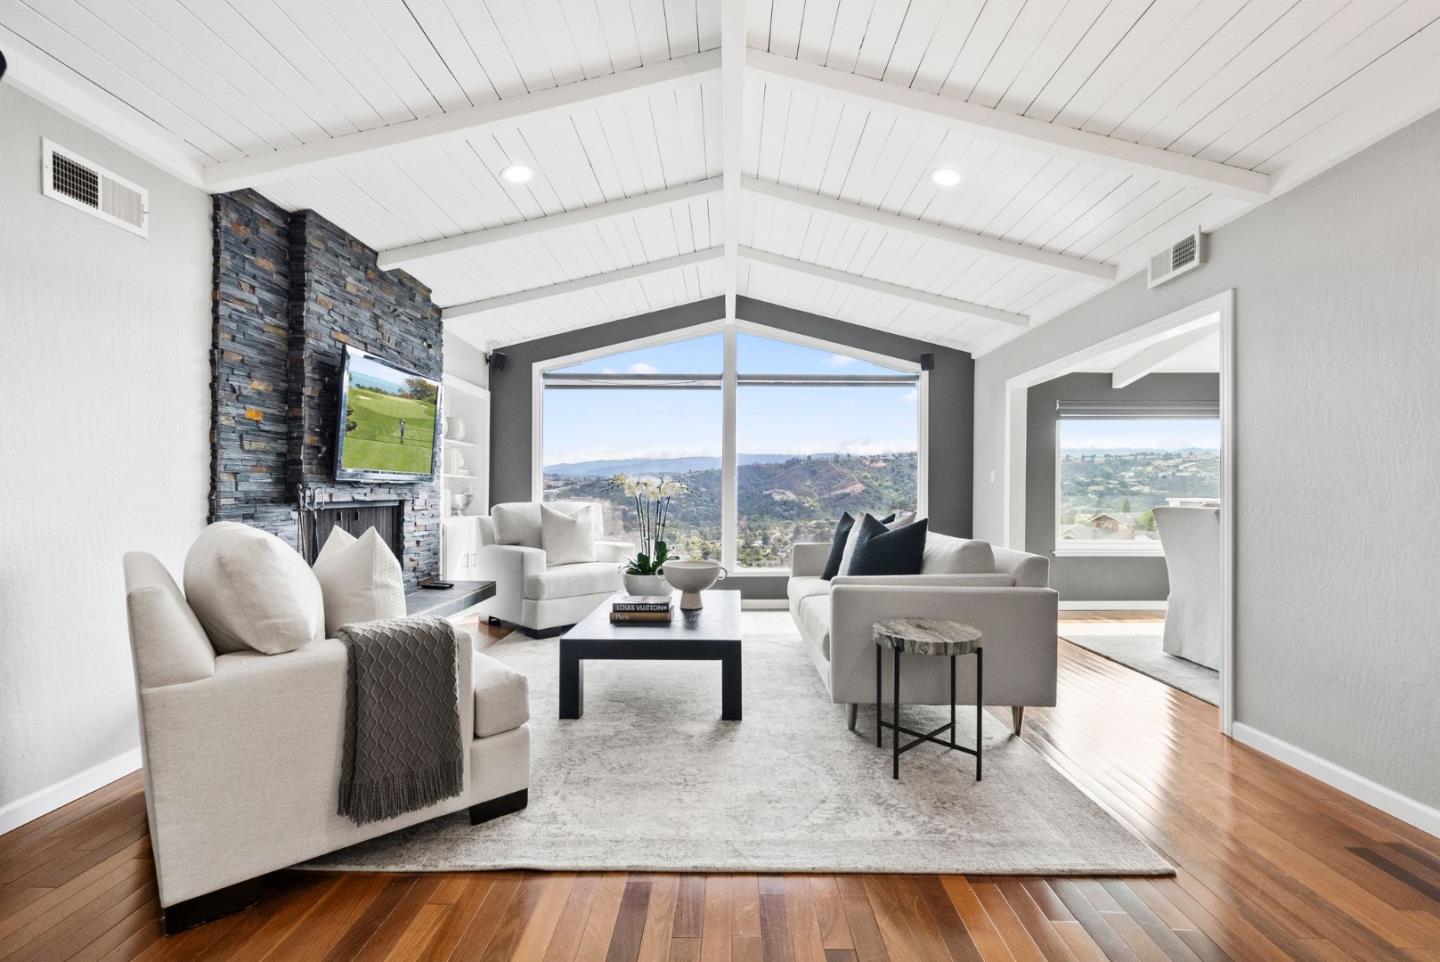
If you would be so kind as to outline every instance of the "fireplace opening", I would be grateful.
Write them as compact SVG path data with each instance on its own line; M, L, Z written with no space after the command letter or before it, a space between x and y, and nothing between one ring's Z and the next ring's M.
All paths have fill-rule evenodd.
M398 499L385 501L356 501L323 503L302 511L301 548L306 560L312 564L333 529L339 527L358 538L373 526L398 559L404 559L403 543L404 503Z

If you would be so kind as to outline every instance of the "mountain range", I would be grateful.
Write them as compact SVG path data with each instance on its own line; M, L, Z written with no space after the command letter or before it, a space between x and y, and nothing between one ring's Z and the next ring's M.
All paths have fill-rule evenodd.
M640 458L584 461L545 465L543 470L546 475L560 477L612 477L618 474L633 476L654 475L671 477L695 471L718 470L722 465L719 457L695 456L666 458ZM739 465L784 463L802 455L761 453L739 453L738 460ZM814 458L834 458L830 452L808 455Z

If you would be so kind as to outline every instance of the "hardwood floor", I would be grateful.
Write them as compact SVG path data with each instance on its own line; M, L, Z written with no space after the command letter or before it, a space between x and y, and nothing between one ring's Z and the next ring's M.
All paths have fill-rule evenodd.
M1059 706L1027 711L1025 740L1176 864L1177 877L1157 880L906 876L755 876L539 873L441 874L276 874L265 899L251 909L174 937L161 937L140 777L132 775L0 838L0 960L479 960L602 960L606 962L943 962L1305 960L1309 962L1440 962L1440 841L1219 736L1215 708L1071 645L1061 642ZM1154 616L1103 612L1092 620Z

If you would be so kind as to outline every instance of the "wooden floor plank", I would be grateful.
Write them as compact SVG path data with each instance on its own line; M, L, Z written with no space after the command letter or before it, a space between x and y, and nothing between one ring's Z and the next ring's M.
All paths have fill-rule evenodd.
M968 878L953 876L802 876L519 873L356 874L282 873L270 878L260 905L170 938L160 932L141 778L133 774L0 837L0 958L12 962L69 958L89 962L392 960L528 959L538 962L905 962L1287 962L1440 962L1440 841L1218 734L1215 708L1061 641L1057 707L1027 711L1024 741L1177 865L1174 879ZM1089 624L1154 617L1105 613L1074 619ZM500 633L477 625L491 644Z

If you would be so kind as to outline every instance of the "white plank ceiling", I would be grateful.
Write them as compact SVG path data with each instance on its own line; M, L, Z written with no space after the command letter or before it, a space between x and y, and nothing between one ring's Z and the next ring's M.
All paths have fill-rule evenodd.
M459 334L483 346L511 343L721 294L733 276L738 293L982 353L1088 298L1191 228L1213 228L1440 105L1440 0L748 0L740 165L746 183L735 224L725 224L719 185L724 171L719 0L0 0L0 40L21 86L61 103L94 102L142 132L167 137L203 183L228 162L276 161L275 173L246 181L287 209L314 208L428 283ZM1228 189L1219 181L1236 170L1269 176L1259 194ZM992 129L946 112L961 103L1004 121ZM1177 158L1197 158L1216 181L1175 175ZM516 163L536 170L528 184L507 183L498 172ZM958 187L936 187L929 172L942 166L962 172ZM455 249L421 255L406 248L448 238ZM643 197L706 181L673 201ZM1127 162L1132 144L1161 164ZM785 62L824 68L798 79ZM1028 118L1024 137L1010 134L1013 117ZM643 84L667 63L684 69ZM528 112L494 113L507 100ZM1083 150L1065 146L1084 131Z

